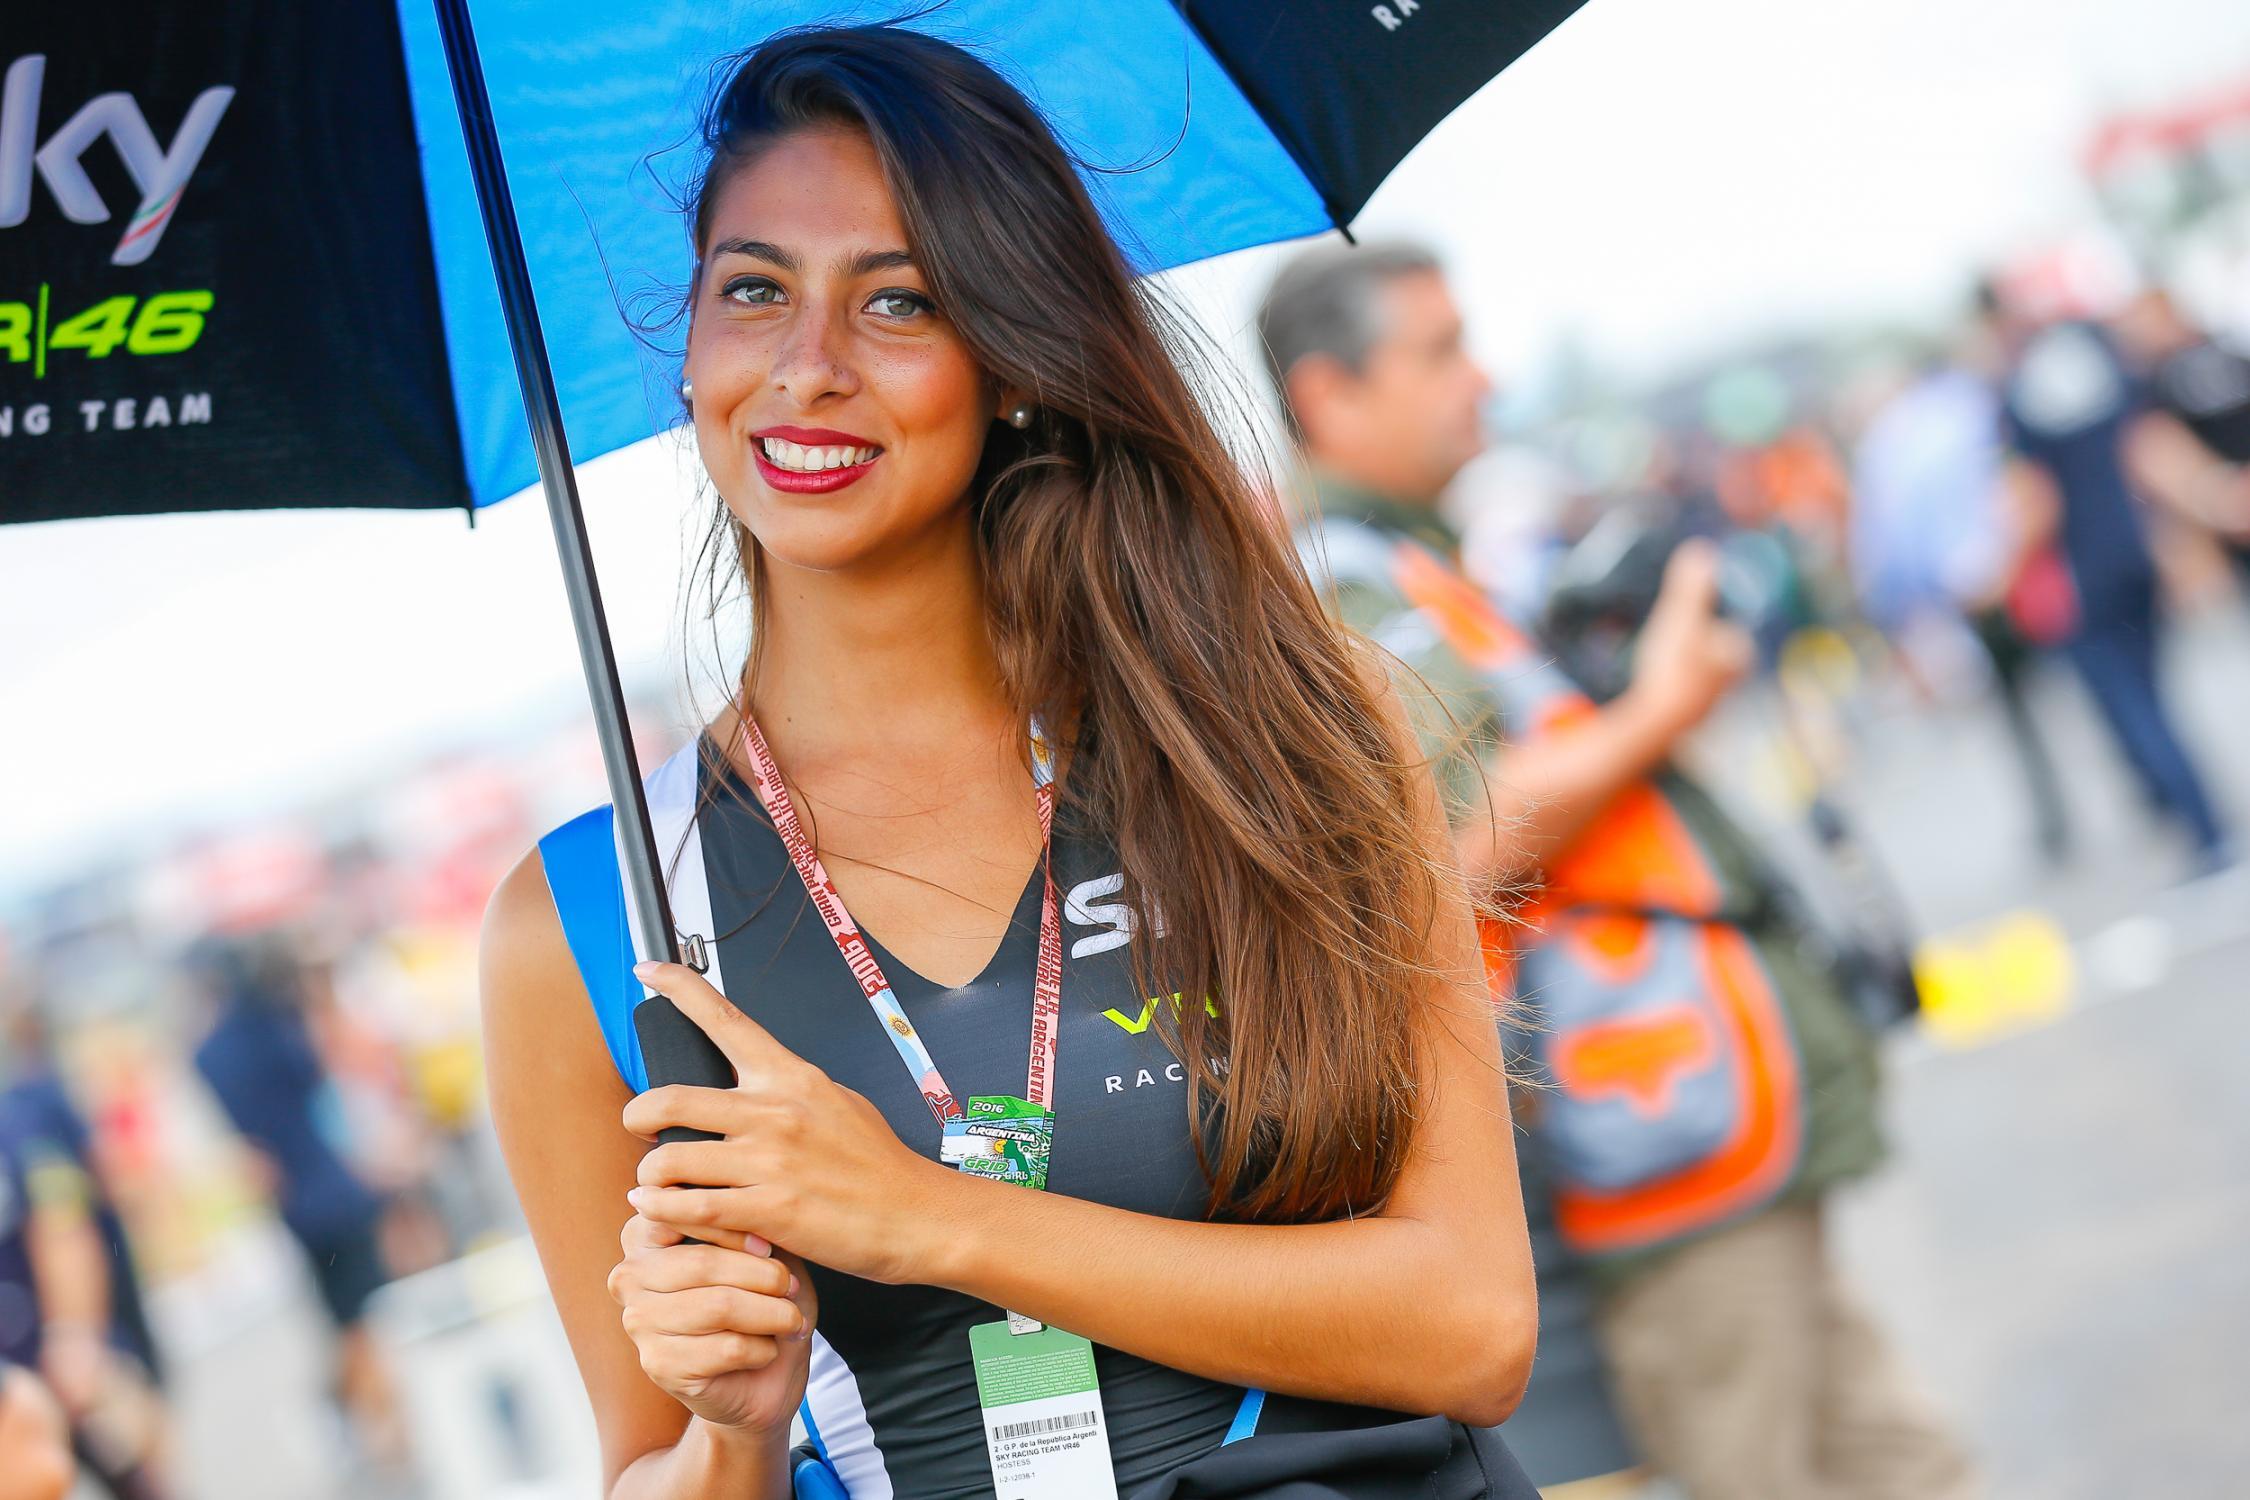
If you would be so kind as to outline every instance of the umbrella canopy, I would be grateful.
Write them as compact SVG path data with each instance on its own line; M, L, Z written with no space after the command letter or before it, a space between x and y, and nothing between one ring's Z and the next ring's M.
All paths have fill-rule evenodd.
M795 0L661 0L624 12L610 0L485 0L473 32L467 0L109 0L97 17L51 5L8 24L0 59L0 523L163 512L286 507L478 507L540 480L548 504L618 825L631 921L642 952L698 955L700 940L674 930L578 504L568 432L583 459L650 435L679 416L671 370L633 335L632 294L678 292L690 268L677 194L695 163L693 124L724 56L790 25L882 19L873 7ZM1143 271L1343 225L1426 130L1583 3L1579 0L1297 0L949 0L912 23L981 52L1024 87L1076 154L1116 236ZM709 1043L659 996L636 1015L652 1077L725 1084L730 1070Z
M440 30L431 0L110 1L94 25L81 8L35 5L9 22L0 57L0 522L191 510L312 506L448 507L489 504L534 482L536 467ZM981 52L1026 89L1078 156L1114 230L1139 268L1153 270L1347 223L1393 166L1436 122L1577 7L1581 0L1300 0L950 0L912 23ZM612 0L476 0L477 41L565 427L581 460L644 437L679 419L675 370L631 331L624 310L685 282L691 258L672 195L694 164L693 124L719 58L787 25L877 18L901 8L775 0L617 7Z

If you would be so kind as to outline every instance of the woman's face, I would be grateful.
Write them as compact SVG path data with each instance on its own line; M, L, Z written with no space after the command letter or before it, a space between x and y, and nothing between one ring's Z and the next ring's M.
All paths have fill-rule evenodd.
M827 572L900 555L957 518L1001 400L926 287L869 137L840 126L801 130L777 140L724 183L714 198L695 296L686 364L700 454L722 498L774 562Z

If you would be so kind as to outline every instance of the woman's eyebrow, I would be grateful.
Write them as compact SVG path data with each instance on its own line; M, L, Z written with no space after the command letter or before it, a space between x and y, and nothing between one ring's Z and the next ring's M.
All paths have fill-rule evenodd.
M842 264L846 279L853 279L880 271L916 267L912 253L904 249L863 250Z
M712 249L712 256L735 254L766 261L792 273L801 271L801 263L795 254L766 241L738 238L731 238L718 242Z

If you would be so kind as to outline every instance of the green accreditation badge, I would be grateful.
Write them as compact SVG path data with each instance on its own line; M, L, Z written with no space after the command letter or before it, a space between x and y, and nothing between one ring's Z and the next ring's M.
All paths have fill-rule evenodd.
M1014 1333L1005 1321L971 1327L971 1350L997 1500L1117 1500L1092 1347L1088 1340L1051 1327L1027 1334Z
M1017 1096L975 1096L966 1101L965 1118L946 1123L941 1151L943 1161L967 1173L1041 1189L1045 1188L1055 1121L1052 1112Z

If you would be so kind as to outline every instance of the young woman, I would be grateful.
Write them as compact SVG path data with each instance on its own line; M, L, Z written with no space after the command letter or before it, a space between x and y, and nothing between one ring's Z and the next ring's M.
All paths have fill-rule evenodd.
M783 1495L1059 1497L1297 1494L1529 1495L1496 1435L1527 1377L1536 1316L1501 1067L1467 906L1446 874L1444 826L1377 670L1340 637L1216 436L1066 157L1023 97L968 53L907 30L877 27L790 33L744 55L707 116L682 392L756 611L737 698L649 783L681 928L713 940L708 969L630 964L606 808L557 830L505 880L489 911L483 965L494 1107L515 1178L598 1417L612 1498ZM646 984L704 1028L738 1071L736 1088L648 1087L631 1019ZM649 1146L681 1128L714 1138Z

